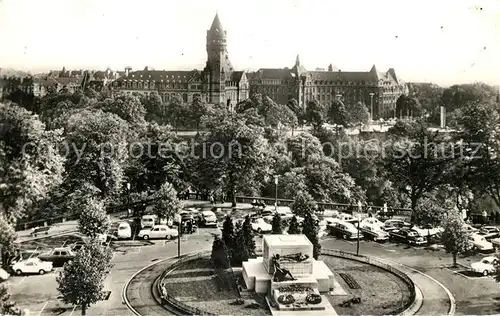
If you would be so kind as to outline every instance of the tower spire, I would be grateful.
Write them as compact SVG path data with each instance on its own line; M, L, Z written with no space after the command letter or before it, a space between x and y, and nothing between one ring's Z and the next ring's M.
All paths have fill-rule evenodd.
M299 54L297 54L296 59L296 63L294 63L298 66L300 66L300 58Z

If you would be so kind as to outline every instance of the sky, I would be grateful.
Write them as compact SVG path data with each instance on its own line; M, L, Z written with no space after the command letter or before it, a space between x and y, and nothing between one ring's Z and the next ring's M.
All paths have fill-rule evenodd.
M37 71L52 69L105 69L122 70L127 66L137 69L149 68L173 70L203 69L206 62L206 34L217 11L228 36L228 52L234 68L240 70L293 67L297 53L306 69L325 68L332 64L343 71L368 71L375 64L380 72L394 67L398 76L409 82L432 82L442 85L480 81L496 85L500 85L500 0L259 0L140 0L0 0L0 67Z

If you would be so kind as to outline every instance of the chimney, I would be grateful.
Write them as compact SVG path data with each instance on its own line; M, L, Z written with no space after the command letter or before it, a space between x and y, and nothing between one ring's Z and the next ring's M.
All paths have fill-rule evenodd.
M328 71L331 72L333 71L333 66L331 63L328 67Z
M128 77L132 69L131 67L126 67L125 70L125 76Z

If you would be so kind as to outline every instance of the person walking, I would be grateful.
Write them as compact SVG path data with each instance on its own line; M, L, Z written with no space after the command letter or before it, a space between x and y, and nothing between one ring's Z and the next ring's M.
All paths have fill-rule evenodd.
M488 214L484 209L482 213L483 225L486 225L488 222Z
M188 234L192 234L193 224L191 220L188 220L187 223L187 232Z

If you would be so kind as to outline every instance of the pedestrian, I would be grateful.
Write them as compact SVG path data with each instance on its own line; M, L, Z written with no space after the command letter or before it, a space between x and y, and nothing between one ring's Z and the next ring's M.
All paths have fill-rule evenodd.
M188 220L187 223L187 233L190 234L192 233L193 224L191 220Z
M210 203L213 204L215 204L214 197L212 194L210 194L209 199L210 199Z
M483 224L486 225L488 221L488 213L484 210L483 209L482 216L483 220Z

